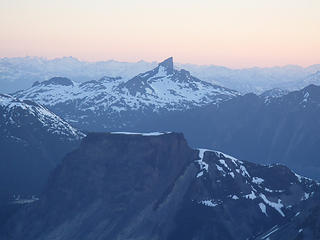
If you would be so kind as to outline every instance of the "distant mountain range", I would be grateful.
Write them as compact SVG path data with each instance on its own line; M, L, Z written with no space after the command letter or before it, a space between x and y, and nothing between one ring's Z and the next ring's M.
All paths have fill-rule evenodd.
M52 174L40 199L31 203L25 203L15 214L4 221L0 228L0 237L4 240L40 240L58 239L62 240L79 239L123 239L187 240L226 239L230 240L263 239L280 240L303 234L310 237L297 239L316 239L319 231L313 223L319 223L319 215L314 215L312 219L301 225L296 225L292 219L311 214L309 210L320 203L319 198L320 188L319 183L298 175L282 165L261 165L239 160L220 152L206 149L190 149L182 134L157 132L145 134L119 133L100 133L90 134L84 139L79 147L65 157L62 163ZM284 237L274 234L277 229L291 229Z
M133 63L113 61L115 60L96 62L85 62L72 57L57 58L52 60L36 57L27 57L23 58L0 58L0 92L5 93L12 93L16 91L30 87L36 81L42 82L56 76L63 76L78 82L82 82L100 79L104 76L115 77L122 77L122 79L127 80L143 72L156 67L158 63L141 61ZM312 83L319 84L320 82L319 78L320 64L310 66L305 68L294 65L279 67L261 68L257 67L241 69L234 69L212 65L177 64L174 65L178 69L185 69L199 79L244 93L252 92L259 93L275 88L280 88L288 90L296 90L304 87Z
M15 197L30 197L33 195L38 195L41 191L50 173L60 161L65 154L77 146L80 141L85 135L71 126L71 125L44 107L36 103L27 100L22 101L7 95L0 94L0 180L1 184L0 199L0 207L3 202Z
M180 65L189 71L194 75L205 81L212 82L216 84L236 90L242 93L253 93L260 94L271 89L278 88L291 91L300 89L312 84L320 85L320 64L313 65L305 68L295 65L289 65L281 67L276 67L262 68L258 67L239 69L232 69L224 67L214 66L199 66L190 64L188 65Z
M105 77L97 81L89 81L81 83L75 82L67 78L53 78L46 81L34 83L32 87L15 93L14 96L20 99L28 99L44 105L57 114L65 119L70 123L79 128L89 130L117 130L134 126L146 116L157 116L161 115L165 112L176 111L183 111L200 107L210 104L217 104L236 96L241 95L238 92L203 81L194 77L187 70L177 70L173 68L173 58L168 58L152 70L140 74L128 80L120 78Z

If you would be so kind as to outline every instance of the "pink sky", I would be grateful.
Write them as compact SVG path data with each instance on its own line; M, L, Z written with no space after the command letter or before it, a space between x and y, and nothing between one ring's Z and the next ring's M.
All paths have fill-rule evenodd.
M85 60L92 61L113 59L121 61L137 61L143 59L147 61L160 61L169 56L174 56L177 62L186 63L222 65L232 67L270 66L292 64L297 64L305 66L320 63L320 0L314 0L227 0L223 1L207 0L165 0L161 1L143 0L127 0L107 1L97 0L85 1L77 0L62 1L30 0L26 1L18 0L2 0L0 11L0 57L31 56L43 56L49 58L65 56L72 56Z

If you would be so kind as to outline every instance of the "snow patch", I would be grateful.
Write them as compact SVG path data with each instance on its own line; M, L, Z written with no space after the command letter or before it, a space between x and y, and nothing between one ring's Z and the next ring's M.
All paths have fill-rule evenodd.
M34 196L33 196L30 198L21 198L19 194L11 203L14 204L27 204L32 203L39 200L39 198Z
M301 200L303 201L309 199L310 197L310 193L306 193L305 191L304 196L302 196Z
M263 214L264 213L267 217L268 215L266 211L266 205L263 203L259 203L259 206Z
M257 195L256 197L255 192L251 191L251 193L243 196L245 197L245 198L253 200L257 198Z
M235 178L235 174L232 172L227 173L233 178Z
M236 195L233 195L231 198L235 200L238 200L240 198Z
M247 177L245 176L249 177L250 177L250 176L246 169L242 164L240 167L240 169L242 176Z
M231 170L227 164L226 164L225 160L221 159L219 161L224 167L230 171L231 171Z
M208 171L208 169L209 165L205 162L203 161L204 155L204 154L207 150L208 149L198 149L199 151L199 156L200 160L196 160L196 161L199 165L200 167L200 171L197 175L196 177L198 178L199 177L203 176L203 171L209 172Z
M209 207L215 207L219 205L219 203L215 202L212 200L204 200L199 202L201 203L199 204L202 204Z
M252 182L256 184L260 184L264 182L264 179L257 177L253 177L252 180Z
M281 199L278 199L278 202L272 202L267 199L265 195L261 193L259 196L261 197L266 204L273 208L277 211L278 211L281 216L284 217L285 217L285 215L281 209L282 208L285 206L281 203Z

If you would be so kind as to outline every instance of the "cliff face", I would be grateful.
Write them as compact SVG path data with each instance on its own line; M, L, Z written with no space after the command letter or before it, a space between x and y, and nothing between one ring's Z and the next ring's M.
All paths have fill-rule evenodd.
M51 176L44 192L39 201L26 205L0 228L1 239L47 240L56 239L62 240L83 239L132 239L136 240L143 239L246 239L264 232L276 224L280 224L297 213L294 206L299 206L307 197L311 199L315 192L319 192L319 187L314 181L298 176L283 165L263 166L235 159L223 153L203 149L194 150L189 147L182 134L172 133L161 134L96 133L87 135L78 149L68 154Z
M57 199L49 205L55 205L59 208L56 212L66 211L74 218L87 219L89 226L84 227L75 223L79 229L76 231L79 238L89 231L92 239L99 239L101 233L98 229L103 229L104 239L116 239L117 236L128 237L137 232L142 235L151 237L156 225L169 225L167 214L172 214L172 206L168 206L167 213L161 211L157 217L152 214L162 204L166 204L168 195L179 178L196 171L194 166L189 169L197 153L189 148L182 134L167 134L160 136L149 136L118 134L93 134L88 136L78 150L69 155L59 169L55 172L48 186L48 199ZM56 223L65 220L60 215ZM84 217L81 209L86 208ZM56 198L57 190L60 197ZM92 232L92 227L97 230ZM158 226L159 229L165 226ZM71 235L65 239L70 239Z
M186 190L188 182L196 173L197 169L193 162L196 157L196 151L189 148L182 134L166 134L159 136L150 136L119 134L90 134L82 143L80 148L66 156L63 162L56 170L49 181L46 191L38 203L25 211L23 215L28 217L33 226L29 226L24 222L16 225L16 239L22 238L27 239L50 239L56 237L60 239L138 239L134 235L152 237L155 231L160 232L158 237L167 234L174 211ZM173 188L179 188L174 197L170 196ZM180 180L181 184L174 184Z

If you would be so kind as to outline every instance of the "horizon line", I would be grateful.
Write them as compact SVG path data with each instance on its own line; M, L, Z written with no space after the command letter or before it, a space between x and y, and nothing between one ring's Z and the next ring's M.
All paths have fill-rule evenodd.
M70 59L74 59L80 62L92 63L105 62L129 63L133 63L131 64L142 62L153 64L152 63L158 64L167 59L168 58L172 57L174 60L174 56L169 56L159 61L155 60L149 61L142 59L135 61L118 60L111 58L112 59L96 60L92 60L84 59L72 56L60 56L54 57L42 56L30 55L26 55L24 56L2 57L0 57L0 60L7 59L20 59L27 58L42 59L48 61L70 58ZM291 63L280 65L262 66L254 65L246 67L232 67L224 65L216 64L212 63L208 64L202 64L187 62L178 62L172 61L175 63L173 64L184 65L192 65L201 67L221 67L230 69L234 70L247 69L259 68L263 69L272 68L281 68L293 66L296 67L300 67L306 69L315 66L320 65L320 63L316 63L308 65L303 65Z

